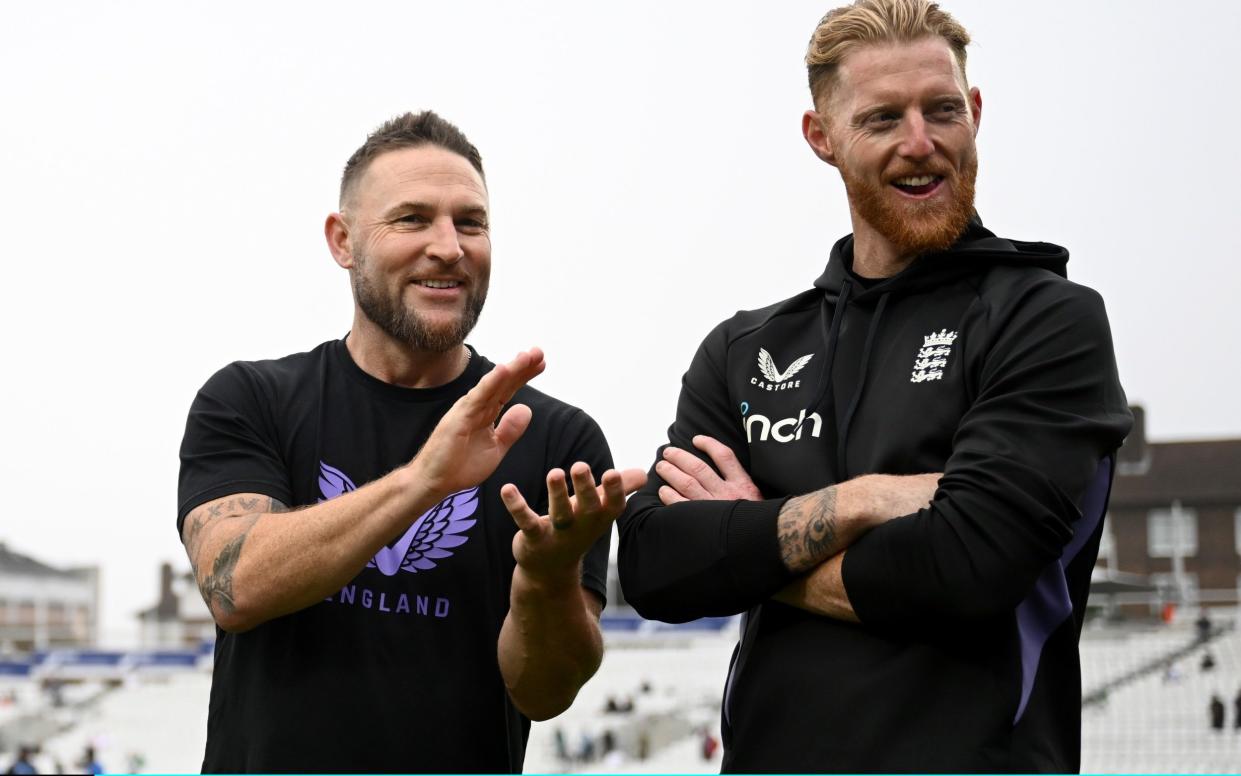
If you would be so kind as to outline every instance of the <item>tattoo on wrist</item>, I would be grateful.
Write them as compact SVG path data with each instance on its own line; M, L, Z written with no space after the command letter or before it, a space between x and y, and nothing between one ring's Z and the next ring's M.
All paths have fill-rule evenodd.
M778 516L778 539L784 564L791 571L799 573L814 567L839 551L836 518L836 487L829 487L823 490L789 500Z

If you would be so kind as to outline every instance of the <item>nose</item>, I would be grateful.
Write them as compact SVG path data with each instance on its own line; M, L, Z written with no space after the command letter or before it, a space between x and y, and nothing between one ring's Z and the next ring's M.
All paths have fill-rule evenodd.
M929 134L925 118L920 111L910 111L910 114L902 124L903 135L897 150L901 156L912 159L924 159L931 156L935 150L935 146Z
M448 264L455 263L464 257L464 252L461 247L455 222L450 218L440 218L434 220L431 227L430 241L427 247L426 252L429 257Z

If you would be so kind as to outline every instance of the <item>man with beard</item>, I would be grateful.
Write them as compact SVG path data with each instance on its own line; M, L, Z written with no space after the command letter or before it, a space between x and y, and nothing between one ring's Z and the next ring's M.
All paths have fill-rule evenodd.
M725 684L722 715L726 771L1076 771L1080 761L1080 682L1077 643L1117 448L1131 425L1100 297L1065 278L1066 250L1054 245L1003 239L984 228L972 207L981 96L965 79L967 33L952 17L927 0L860 0L826 14L813 35L807 59L814 108L803 115L803 135L818 158L839 170L848 194L853 233L837 242L815 288L769 307L739 313L710 332L686 373L674 423L644 489L632 498L620 520L620 574L626 598L642 615L672 622L744 612L742 635Z
M552 717L564 710L601 661L600 613L605 591L610 525L645 476L640 470L614 471L601 430L584 412L526 386L545 366L537 348L495 366L464 343L486 298L490 261L488 197L479 153L458 129L431 112L394 118L371 135L344 167L338 212L326 218L327 247L351 277L356 310L348 336L278 360L233 363L211 377L192 404L181 450L178 526L202 594L218 624L204 771L520 772L531 720Z

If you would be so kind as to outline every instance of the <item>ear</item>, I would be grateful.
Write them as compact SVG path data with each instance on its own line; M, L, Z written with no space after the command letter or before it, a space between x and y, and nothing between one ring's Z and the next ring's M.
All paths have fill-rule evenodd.
M974 135L977 135L980 125L982 109L982 102L980 90L976 87L972 87L969 94L970 98L970 107L973 119L974 127Z
M349 244L349 227L345 217L342 213L334 212L327 217L324 229L329 250L338 265L346 269L351 269L355 264Z
M827 133L825 119L816 110L807 110L802 116L802 130L804 138L816 156L825 162L833 166L837 166L830 139Z

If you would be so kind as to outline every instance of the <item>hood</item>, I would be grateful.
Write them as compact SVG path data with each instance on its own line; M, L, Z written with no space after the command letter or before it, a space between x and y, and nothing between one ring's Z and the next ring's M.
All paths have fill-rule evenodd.
M814 283L822 291L824 358L820 363L820 391L811 407L822 407L840 418L837 436L836 477L843 482L849 471L847 460L847 443L852 419L861 400L876 331L880 328L886 306L892 298L928 287L938 286L960 277L978 274L998 264L1027 266L1049 270L1066 277L1067 249L1051 244L1000 239L984 227L976 212L960 238L946 250L928 253L918 257L903 271L867 288L852 279L853 245L852 234L834 244L825 272ZM853 303L875 306L870 318L859 363L856 368L856 384L851 401L842 402L843 416L835 414L836 400L831 377L845 309Z
M985 228L976 213L958 240L946 250L928 253L918 257L903 271L866 289L853 282L849 300L859 302L872 301L886 294L911 292L923 287L940 284L957 277L976 273L986 266L998 264L1030 266L1049 270L1066 278L1067 249L1050 243L1017 241L998 237ZM829 302L835 302L845 281L852 278L853 238L851 234L842 238L833 246L827 266L813 286L823 291Z

